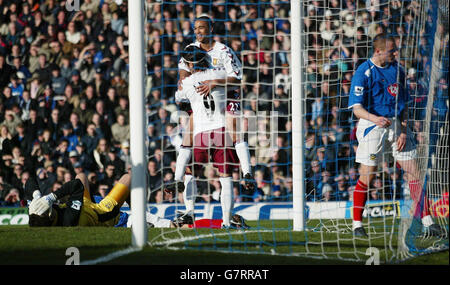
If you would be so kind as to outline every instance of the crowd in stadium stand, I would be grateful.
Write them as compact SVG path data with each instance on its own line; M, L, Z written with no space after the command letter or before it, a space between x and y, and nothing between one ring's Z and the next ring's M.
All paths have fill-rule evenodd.
M0 0L0 206L23 206L23 188L30 175L36 175L44 192L52 191L82 171L87 173L93 193L104 196L129 165L130 123L128 88L128 30L126 0L84 0L78 10L68 11L63 0ZM208 12L214 20L214 39L224 42L234 50L243 63L242 109L247 121L256 118L258 135L247 134L257 191L248 194L240 183L240 172L233 173L236 201L292 201L292 187L290 97L290 44L289 1L274 5L269 1L206 1L166 2L146 0L146 65L148 72L146 86L148 121L148 172L149 202L166 203L182 200L182 196L174 197L162 190L162 185L172 180L175 167L176 149L173 142L175 127L170 118L177 109L174 99L178 78L177 64L180 50L195 39L192 29L195 16ZM360 62L369 56L371 38L382 32L396 34L407 33L411 23L410 12L400 17L400 1L373 1L329 0L327 8L321 7L323 1L312 1L305 11L304 25L308 32L307 105L306 161L307 201L349 200L358 175L354 160L355 144L355 122L346 107L352 73ZM392 198L394 187L398 198L403 194L401 182L402 174L391 165L385 164L381 175L374 182L370 199ZM218 202L220 187L217 170L208 166L198 181L199 202ZM419 71L427 70L416 66L427 65L427 46L424 42L423 52L414 66L408 67L408 86L415 91L426 88ZM270 112L278 112L278 131L270 134ZM269 141L275 135L276 148L270 148ZM371 2L379 2L380 6L371 6Z

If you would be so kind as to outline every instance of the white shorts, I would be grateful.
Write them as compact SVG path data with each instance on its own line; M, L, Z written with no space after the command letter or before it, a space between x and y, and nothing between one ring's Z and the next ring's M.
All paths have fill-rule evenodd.
M369 166L377 166L383 158L383 154L388 154L386 159L390 159L392 157L399 161L405 161L415 159L417 155L415 142L410 129L408 128L406 144L402 151L397 151L396 141L401 131L400 121L395 118L391 118L392 125L387 128L381 128L369 121L364 119L360 119L357 128L356 135L358 142L358 147L356 153L356 162Z

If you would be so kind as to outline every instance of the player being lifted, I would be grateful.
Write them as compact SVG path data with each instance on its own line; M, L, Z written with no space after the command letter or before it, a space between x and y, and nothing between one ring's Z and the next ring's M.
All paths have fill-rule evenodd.
M193 113L193 138L194 160L194 172L202 170L204 164L209 162L210 157L216 168L218 168L220 175L221 192L220 197L223 216L223 227L226 228L230 227L231 214L233 207L233 188L231 176L233 168L237 167L238 159L235 150L232 146L231 138L226 134L226 118L227 106L226 87L217 86L204 96L198 88L208 80L210 81L226 77L226 70L219 68L211 68L208 59L207 61L208 54L199 48L191 45L186 48L182 55L189 68L191 75L183 79L180 87L175 94L175 100L178 102L185 100L189 101L191 105Z
M439 225L435 224L430 214L428 202L422 187L423 182L420 181L420 173L416 161L416 152L415 143L411 131L407 128L409 94L403 84L405 77L403 69L395 59L397 49L393 39L384 35L377 35L373 41L373 56L358 67L352 79L349 104L359 121L356 134L359 145L356 152L356 162L360 163L360 177L355 188L353 196L353 230L355 236L367 236L362 224L362 216L367 197L368 188L374 177L380 160L385 152L391 152L396 161L405 172L414 204L414 219L421 222L429 234L437 236L442 234L442 230Z
M212 80L205 80L197 86L198 93L204 96L208 94L217 86L225 86L225 91L228 97L227 108L231 111L240 111L240 102L236 101L239 97L239 84L242 78L242 67L239 60L231 49L224 44L214 41L212 37L212 21L210 17L206 15L202 15L195 20L194 27L194 32L196 37L196 41L187 47L196 47L205 51L208 55L206 59L209 63L211 68L219 69L225 72L223 77L217 77ZM185 191L183 192L186 209L186 213L193 213L196 194L196 184L192 182L193 176L190 174L185 174L186 167L191 158L191 148L193 139L191 129L192 131L193 117L191 113L188 126L188 130L183 134L183 141L178 154L175 176L175 181L183 181L184 176L184 185ZM232 141L234 145L241 167L245 182L245 187L249 190L254 190L253 178L250 167L250 155L248 145L239 132L240 125L237 116L233 116L231 112L226 117L226 126L232 137ZM192 73L182 57L179 63L179 68L180 82Z

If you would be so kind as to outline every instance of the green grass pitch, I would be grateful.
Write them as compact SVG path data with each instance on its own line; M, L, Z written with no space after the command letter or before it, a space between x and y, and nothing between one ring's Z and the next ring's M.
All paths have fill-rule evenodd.
M314 222L308 222L308 228L338 228L342 230L327 232L321 231L293 232L289 230L291 221L274 221L248 222L252 229L244 231L235 230L189 229L149 229L148 233L150 245L140 251L119 257L103 264L114 264L141 265L145 264L164 265L221 265L328 265L332 264L341 265L364 264L369 256L365 255L367 248L374 247L379 250L382 264L394 254L389 245L396 249L396 238L389 240L389 235L384 234L382 229L391 227L372 223L370 240L353 238L350 232L345 230L348 227L344 219L339 225ZM75 247L79 249L81 262L98 258L129 247L131 243L131 230L126 228L30 228L26 226L1 226L0 231L0 264L47 264L64 265L67 259L66 248ZM449 252L446 250L409 259L399 264L449 265Z

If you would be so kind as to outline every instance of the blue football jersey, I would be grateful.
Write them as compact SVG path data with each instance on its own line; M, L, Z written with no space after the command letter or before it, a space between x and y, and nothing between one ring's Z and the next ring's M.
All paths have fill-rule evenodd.
M399 116L404 109L409 99L408 91L404 88L403 83L405 79L405 74L403 68L399 66L397 62L394 62L385 67L378 67L369 59L360 65L357 69L352 79L348 107L351 108L355 105L359 104L370 113L375 115L389 118Z

